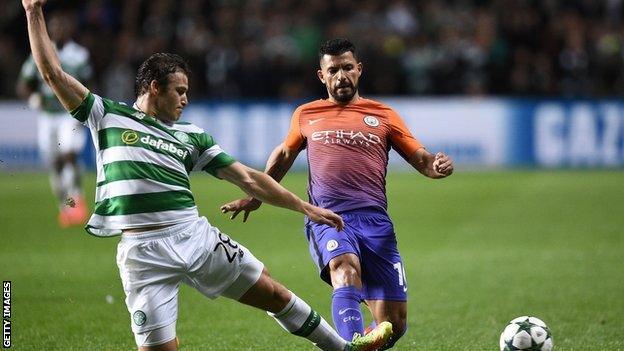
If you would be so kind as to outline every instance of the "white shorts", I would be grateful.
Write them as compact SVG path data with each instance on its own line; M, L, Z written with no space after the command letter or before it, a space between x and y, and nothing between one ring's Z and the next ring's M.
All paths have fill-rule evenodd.
M41 113L38 119L38 147L41 158L48 166L57 157L62 154L73 153L79 154L85 146L85 128L80 122L76 120L67 112L59 113Z
M131 325L139 344L141 339L138 335L170 325L177 320L179 286L181 282L188 284L212 300L220 295L237 300L259 280L264 266L249 250L222 233L215 227L211 226L205 217L197 219L162 229L136 234L124 234L118 245L117 261L123 286L126 296L126 304L131 316ZM166 341L176 338L174 334Z

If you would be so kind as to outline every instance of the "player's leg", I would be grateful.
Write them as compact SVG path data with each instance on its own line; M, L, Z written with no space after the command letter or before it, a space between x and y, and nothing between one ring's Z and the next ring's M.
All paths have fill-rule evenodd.
M360 250L362 269L362 286L363 296L373 316L375 322L389 321L393 324L394 332L392 337L383 349L391 348L405 332L407 328L407 284L403 262L398 250L396 238L392 224L386 213L366 213L360 216L358 224L359 232L363 233L360 238Z
M139 351L176 351L178 350L178 346L176 340L177 339L175 339L171 341L161 345L148 347L139 347Z
M62 164L59 157L58 157L57 126L50 115L42 112L38 117L37 124L37 139L39 155L42 162L46 168L50 173L50 183L53 193L57 199L58 202L60 203L63 196L60 178L60 172L62 168Z
M71 224L76 225L83 225L87 218L88 214L88 210L82 194L81 183L81 171L78 162L78 156L84 147L85 143L85 129L78 121L65 114L59 114L57 118L59 122L58 133L58 145L61 163L62 163L60 174L62 189L65 194L68 207L68 212Z
M364 333L363 317L360 309L362 284L358 242L352 223L355 217L347 213L342 215L346 228L340 232L329 226L311 223L306 226L306 232L311 256L321 272L321 278L334 288L332 296L332 314L334 325L339 334L346 340L352 340L354 336L360 335Z
M309 340L322 350L328 350L341 351L346 349L347 344L325 320L304 301L286 288L281 284L270 277L267 270L264 268L262 274L258 280L243 296L238 299L239 302L267 311L278 323L282 328L291 333Z
M181 240L179 231L186 229L184 224L161 229L132 234L123 234L117 250L117 263L126 297L125 301L131 318L131 325L137 347L140 351L155 350L173 351L177 350L176 341L176 328L179 284L184 274L186 267L185 259L180 254L179 244Z
M370 300L369 300L366 300L367 305L373 316L375 324L376 325L384 321L388 321L392 323L393 327L393 335L384 346L381 350L385 350L390 348L404 335L407 330L407 303L403 301Z
M379 327L370 337L363 338L354 343L349 343L342 339L321 316L306 303L278 282L271 278L261 262L246 248L212 226L202 218L194 229L201 234L193 237L194 257L200 257L189 268L185 282L194 287L209 298L224 296L268 312L285 330L309 340L322 349L336 351L349 350L356 351L373 350L384 344L392 332L390 323Z
M295 335L307 338L322 350L351 351L370 351L377 350L387 342L392 334L392 327L390 323L382 322L370 333L366 336L355 338L352 343L345 340L317 313L305 302L281 284L270 277L265 268L259 280L237 301L267 311L284 329Z
M207 236L207 240L202 241L209 244L204 250L210 253L210 258L205 260L209 263L209 267L204 264L190 270L195 272L192 283L201 292L210 297L218 294L227 297L268 312L284 329L293 334L307 339L323 350L342 351L348 345L324 319L305 302L269 276L268 272L262 263L246 248L215 228L207 225L202 227Z
M332 315L334 324L340 335L347 340L351 340L355 336L364 334L364 319L360 308L360 304L362 300L362 291L361 270L359 257L351 253L346 253L331 259L328 265L333 290L332 299Z

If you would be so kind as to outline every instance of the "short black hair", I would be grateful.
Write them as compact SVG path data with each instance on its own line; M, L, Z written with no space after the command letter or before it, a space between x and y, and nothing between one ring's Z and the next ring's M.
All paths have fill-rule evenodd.
M190 72L188 64L182 57L176 54L168 53L157 53L153 54L141 64L138 70L135 82L135 93L137 97L148 91L150 85L153 80L157 81L159 85L166 87L168 83L168 75L177 72L181 72L188 76Z
M321 60L325 54L326 55L337 56L349 51L353 53L354 57L356 56L356 50L354 44L348 40L344 38L335 38L325 42L319 49L319 60Z

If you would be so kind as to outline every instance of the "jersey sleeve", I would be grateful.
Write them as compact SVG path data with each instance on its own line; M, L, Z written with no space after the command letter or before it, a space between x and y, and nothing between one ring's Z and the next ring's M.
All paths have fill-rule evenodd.
M394 111L390 109L389 118L391 130L390 135L390 140L392 147L407 161L412 154L419 149L424 147L412 134L401 117Z
M220 169L228 166L237 161L234 158L225 152L216 142L213 137L205 133L202 133L197 136L194 141L199 152L199 155L193 166L193 171L205 171L216 177L217 177L216 172Z
M115 102L101 97L90 92L88 94L79 106L70 112L72 117L91 128L97 126L107 111L105 106L110 106L115 104Z
M298 107L295 111L292 116L289 131L284 141L284 145L289 149L293 150L297 150L301 149L305 142L305 138L301 132L300 123L300 116L302 107Z

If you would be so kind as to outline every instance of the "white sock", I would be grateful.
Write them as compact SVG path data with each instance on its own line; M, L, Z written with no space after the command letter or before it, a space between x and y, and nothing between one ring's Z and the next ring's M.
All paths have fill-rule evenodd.
M79 173L78 169L71 164L65 164L62 170L61 175L61 181L63 192L65 193L66 197L71 196L80 196L80 188L78 178L79 180Z
M64 201L65 194L60 175L58 174L54 171L53 170L50 174L49 179L52 190L58 201L61 205L61 208Z
M275 314L268 312L284 329L291 333L305 338L309 340L318 347L325 351L343 351L347 344L327 322L304 301L291 292L292 296L290 301L283 310Z

